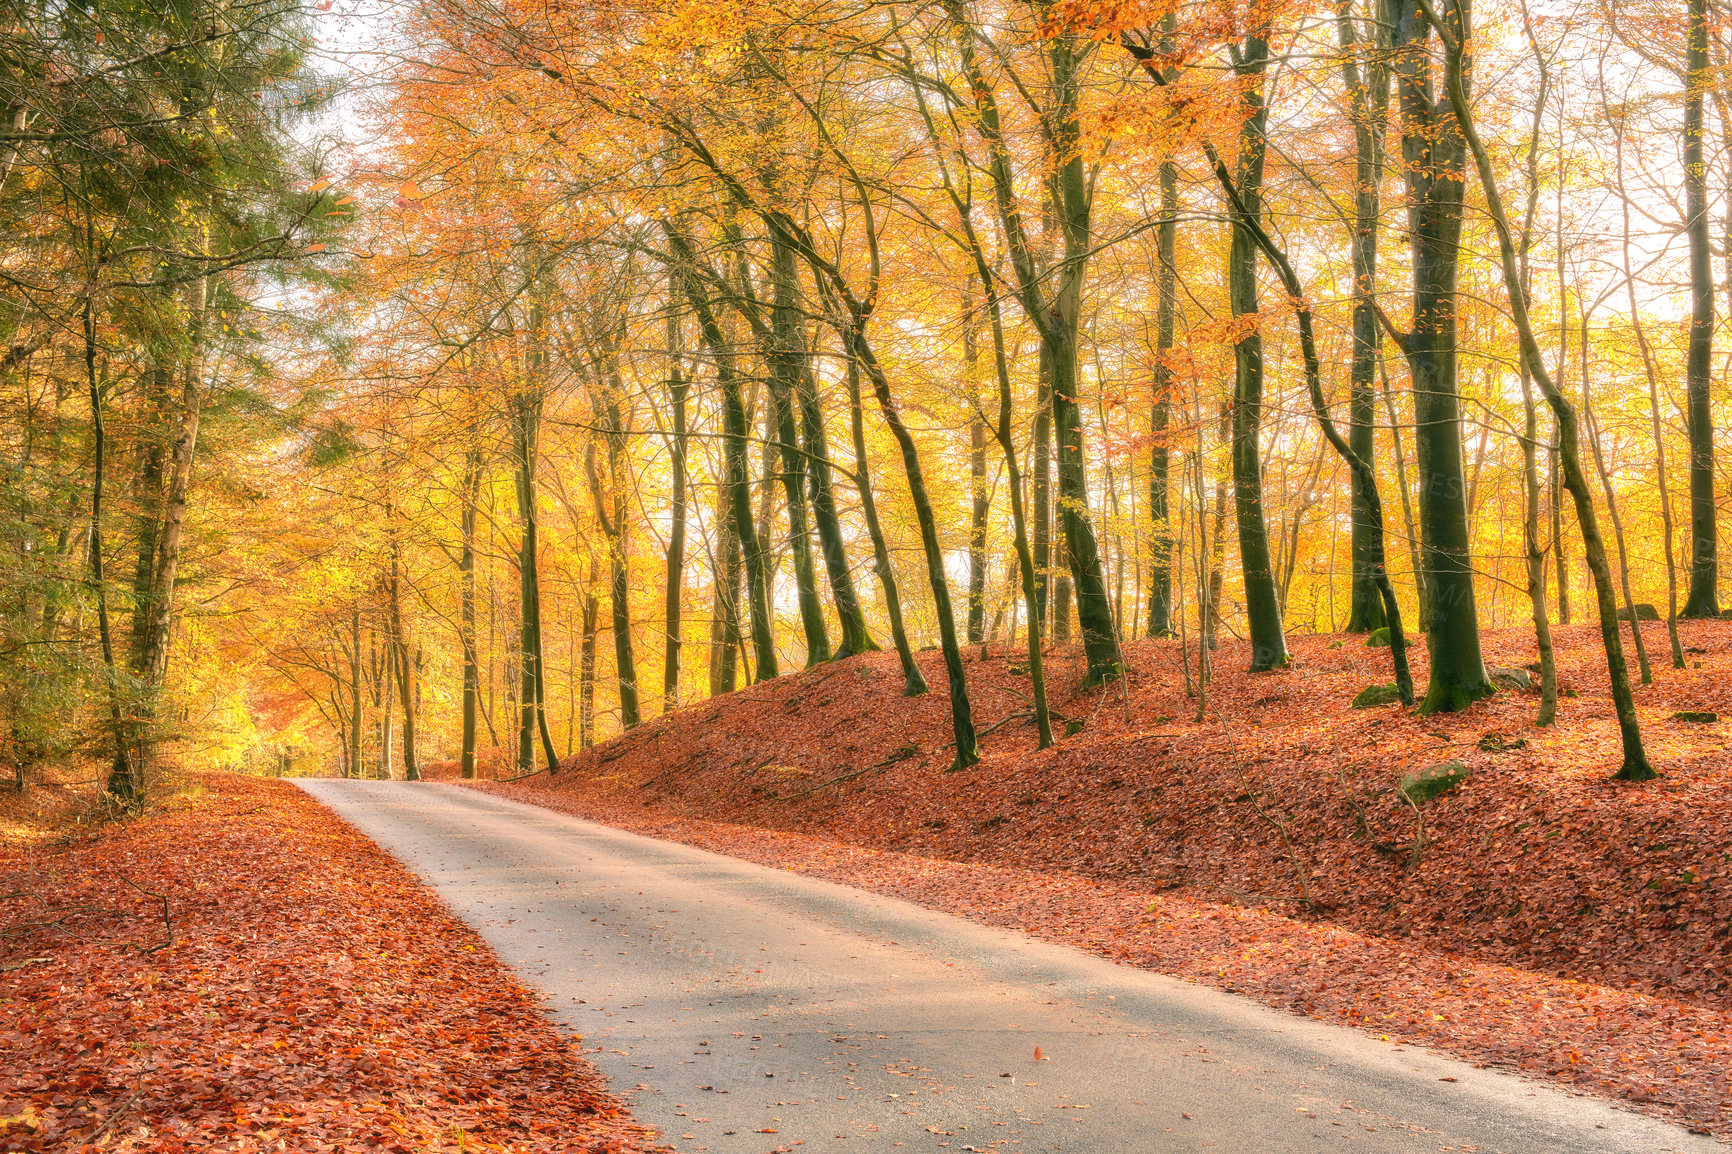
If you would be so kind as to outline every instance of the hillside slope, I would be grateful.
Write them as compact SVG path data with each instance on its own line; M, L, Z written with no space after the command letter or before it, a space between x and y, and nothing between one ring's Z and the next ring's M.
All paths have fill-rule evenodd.
M1555 729L1533 728L1536 695L1505 691L1461 714L1420 719L1397 706L1356 710L1348 704L1359 688L1387 680L1388 655L1357 638L1295 637L1292 670L1248 676L1241 645L1223 644L1205 722L1196 724L1174 642L1133 644L1129 684L1078 693L1079 662L1062 653L1049 660L1055 708L1084 727L1049 751L1037 752L1017 655L971 653L967 669L985 756L978 768L950 774L948 699L941 688L915 700L902 697L893 654L873 654L825 665L685 708L568 760L556 776L528 779L595 807L640 806L656 815L735 823L936 858L1076 874L1125 886L1256 905L1382 937L1403 938L1566 977L1725 1006L1732 949L1732 822L1725 724L1673 721L1680 709L1732 713L1732 622L1684 623L1691 669L1656 668L1656 684L1637 691L1652 759L1665 777L1646 786L1610 783L1617 743L1596 630L1582 625L1559 630L1560 673L1568 690ZM1414 811L1393 787L1404 772L1456 758L1473 770L1465 784ZM1532 637L1512 629L1487 635L1488 663L1507 667L1532 660ZM1664 661L1664 626L1648 625L1649 650ZM924 654L929 681L944 685L936 653Z

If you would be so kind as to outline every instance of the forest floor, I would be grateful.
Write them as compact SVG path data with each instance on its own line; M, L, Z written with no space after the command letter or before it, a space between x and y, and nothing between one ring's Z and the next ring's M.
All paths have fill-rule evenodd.
M905 898L1484 1063L1529 1072L1724 1136L1732 1136L1732 778L1726 723L1676 720L1679 710L1732 714L1732 621L1681 624L1687 669L1671 669L1663 624L1644 628L1656 682L1636 692L1650 756L1663 778L1645 785L1610 782L1620 749L1596 627L1559 628L1558 658L1565 691L1555 728L1534 728L1537 694L1504 691L1455 715L1419 717L1401 707L1349 708L1360 688L1389 681L1387 650L1365 648L1362 638L1294 637L1291 670L1249 676L1243 644L1223 643L1205 721L1198 723L1173 642L1131 645L1128 682L1082 693L1078 656L1059 652L1047 663L1054 708L1084 728L1037 753L1019 652L969 653L969 686L985 757L975 769L949 774L949 702L943 690L904 699L893 653L838 661L685 708L566 761L558 775L481 787L633 830ZM1462 785L1416 810L1394 788L1403 774L1451 758L1473 771ZM1532 634L1510 629L1485 635L1487 664L1514 667L1534 660ZM945 685L938 653L920 654L929 683ZM1421 687L1427 662L1413 654Z
M0 1054L0 1150L229 1151L641 1151L653 1148L581 1054L581 1041L563 1037L548 1024L535 997L506 972L481 940L391 858L297 788L280 781L216 776L192 779L139 818L90 826L65 824L64 804L54 827L13 803L0 817Z

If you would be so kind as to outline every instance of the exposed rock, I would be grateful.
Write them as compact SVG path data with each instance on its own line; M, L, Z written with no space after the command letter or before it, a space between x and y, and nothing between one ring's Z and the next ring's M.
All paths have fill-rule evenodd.
M1478 742L1478 748L1487 752L1502 752L1514 750L1526 747L1528 743L1526 739L1516 739L1512 741L1506 741L1501 734L1494 732L1489 732L1481 736Z
M1371 685L1361 690L1352 700L1351 707L1355 709L1375 708L1399 702L1399 695L1396 685L1388 685Z
M1637 621L1658 621L1662 619L1655 606L1647 603L1638 603L1633 606ZM1627 621L1631 619L1629 609L1619 609L1616 617L1621 621Z
M1527 669L1510 667L1511 668L1495 668L1489 671L1490 680L1500 689L1527 690L1533 685L1532 676Z
M1370 633L1367 638L1365 644L1369 648L1387 647L1391 645L1389 628L1387 626L1378 628Z
M1692 723L1704 724L1718 722L1718 713L1711 711L1694 711L1686 710L1675 712L1672 716L1673 720Z
M1460 761L1451 760L1432 765L1401 777L1398 788L1415 806L1422 805L1436 797L1457 787L1471 775L1472 770Z

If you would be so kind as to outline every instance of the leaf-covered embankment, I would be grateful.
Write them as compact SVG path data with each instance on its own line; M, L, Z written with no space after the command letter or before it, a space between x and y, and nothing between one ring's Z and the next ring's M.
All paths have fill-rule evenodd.
M1732 627L1718 622L1682 626L1692 668L1658 671L1637 697L1661 781L1638 787L1607 782L1619 748L1594 629L1560 629L1560 664L1567 689L1554 730L1533 729L1534 697L1507 691L1458 715L1418 718L1396 707L1351 710L1358 689L1386 678L1387 654L1355 639L1298 638L1293 671L1247 677L1237 645L1223 645L1207 721L1195 724L1172 643L1136 644L1130 686L1068 695L1075 671L1059 673L1057 707L1084 728L1049 751L1036 753L1016 654L970 662L971 691L989 725L1004 718L977 769L948 775L946 698L902 699L893 659L879 654L831 664L690 707L568 761L558 777L490 788L609 822L891 892L1291 1006L1493 1062L1512 1064L1717 1129L1732 1129L1725 1093L1731 1069L1732 804L1723 725L1672 720L1675 711L1732 712ZM1454 758L1473 770L1465 784L1414 811L1393 788L1403 773ZM1492 664L1517 667L1531 659L1531 636L1511 630L1487 637ZM1660 627L1649 625L1653 651L1665 652Z
M213 775L204 794L66 843L7 849L0 859L6 919L0 940L0 1150L66 1150L88 1143L109 1150L187 1151L638 1151L652 1148L579 1051L548 1024L532 995L504 970L482 941L385 853L299 790L281 782Z

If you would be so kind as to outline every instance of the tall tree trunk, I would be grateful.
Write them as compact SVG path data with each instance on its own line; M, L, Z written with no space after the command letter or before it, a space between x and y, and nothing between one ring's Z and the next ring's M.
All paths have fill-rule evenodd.
M463 652L461 775L463 779L475 779L478 724L479 673L476 633L475 545L477 510L484 460L472 433L471 445L466 453L463 480L461 520L462 542L459 564L461 584L461 640Z
M981 644L984 635L987 574L986 538L989 503L987 492L985 459L987 430L979 393L979 364L977 307L970 292L965 299L962 321L965 385L971 411L969 427L970 445L969 466L971 498L969 541L969 586L967 610L967 639L970 644Z
M1538 422L1529 372L1524 360L1519 371L1524 407L1524 434L1520 439L1524 471L1524 540L1528 596L1540 660L1541 702L1535 724L1545 728L1555 723L1557 698L1555 654L1547 611L1545 581L1545 552L1540 539L1540 488L1538 470ZM1524 28L1539 77L1539 88L1531 122L1526 159L1528 199L1519 248L1519 273L1523 295L1530 294L1531 278L1530 252L1541 185L1538 163L1542 129L1550 83L1550 60L1535 38L1533 26L1524 6ZM1567 324L1567 300L1562 272L1564 256L1560 209L1558 262L1560 301L1559 364L1565 360Z
M1707 0L1689 0L1684 129L1684 168L1692 309L1687 350L1687 409L1690 456L1691 562L1689 589L1681 615L1688 618L1718 617L1717 586L1717 535L1714 484L1714 432L1710 400L1712 342L1715 313L1708 216L1707 174L1703 146L1703 95L1709 83L1707 48Z
M363 671L361 655L360 613L358 605L351 607L349 644L347 651L350 674L350 694L348 746L348 770L350 775L357 778L365 777L362 763L363 699L362 691Z
M902 617L897 583L878 516L869 473L863 423L863 410L858 363L850 357L847 366L851 430L855 467L855 480L874 553L874 567L884 596L886 612L905 682L904 696L918 696L928 691L928 686L914 658Z
M999 405L995 435L1004 457L1010 497L1017 565L1028 621L1026 637L1031 689L1039 750L1054 744L1044 678L1042 623L1038 610L1038 573L1030 547L1021 473L1018 467L1012 433L1012 392L1008 361L1006 356L999 296L970 222L967 226L979 278L985 291L992 336ZM1013 632L1015 615L1011 612Z
M920 530L948 679L956 756L950 768L965 769L979 763L979 754L939 536L916 445L903 420L890 389L888 381L856 319L843 329L851 358L859 364L872 383L879 409L901 452L906 477Z
M1607 512L1612 524L1617 554L1619 582L1628 616L1633 644L1637 653L1640 681L1644 685L1652 684L1652 672L1630 586L1628 558L1622 521L1604 457L1598 422L1592 407L1590 383L1586 365L1587 336L1586 315L1582 317L1583 373L1583 398L1581 414L1595 466L1606 501Z
M155 555L149 590L135 602L130 669L139 696L126 723L128 738L111 767L109 788L116 796L132 802L141 793L154 752L156 716L159 696L166 679L173 620L173 599L192 479L204 389L205 341L209 292L208 278L200 277L189 288L187 342L191 350L182 367L182 389L174 414L174 435L169 447L160 523L155 530Z
M672 411L671 470L672 496L670 514L671 525L665 552L664 612L665 642L662 709L664 714L672 712L678 704L681 660L683 642L681 629L683 576L687 513L687 402L689 386L683 377L680 360L680 315L674 304L675 286L670 282L668 323L669 391Z
M531 391L522 392L515 400L517 494L521 532L519 551L520 595L520 695L519 700L518 773L526 775L533 769L536 737L540 738L548 772L558 768L558 757L546 719L543 642L539 589L539 525L537 469L539 453L539 429L542 401L538 391L542 372L538 338L531 353ZM540 309L532 320L532 334L540 331Z
M707 299L697 290L690 277L685 278L685 291L713 361L722 396L726 444L726 484L731 496L733 523L744 556L750 604L751 630L758 680L767 680L778 675L770 607L768 560L754 523L747 455L749 430L743 395L724 336ZM683 238L669 232L676 254L689 261L689 247Z
M1386 54L1388 35L1381 20L1372 20L1373 34L1365 52L1358 47L1352 0L1342 0L1337 11L1338 37L1342 52L1342 77L1353 108L1356 185L1352 254L1354 273L1353 343L1350 370L1350 445L1355 455L1375 470L1376 377L1379 327L1376 315L1378 244L1389 82ZM1346 633L1371 632L1388 624L1372 561L1374 526L1358 471L1352 472L1352 568L1350 605Z
M1458 710L1495 691L1486 674L1478 628L1465 494L1457 366L1456 290L1466 161L1465 142L1446 99L1435 98L1431 49L1432 27L1419 0L1392 0L1394 64L1402 121L1404 165L1413 256L1412 332L1400 336L1413 386L1419 490L1421 548L1429 607L1427 641L1431 659L1428 689L1419 709L1422 714ZM1467 27L1467 0L1443 0L1440 18L1452 29Z
M1540 661L1541 701L1535 724L1542 727L1553 725L1556 717L1557 691L1555 655L1546 603L1545 550L1541 543L1539 526L1540 486L1537 464L1537 416L1531 390L1531 380L1524 368L1521 375L1525 420L1524 435L1521 441L1524 464L1524 539L1526 558L1527 586Z
M720 555L713 566L714 574L711 639L710 696L731 692L736 688L737 659L743 641L739 623L739 607L742 577L742 561L738 539L733 526L731 492L725 484L719 487L717 512L720 529Z
M1156 341L1151 418L1149 505L1151 523L1148 622L1148 636L1160 637L1172 634L1173 552L1174 541L1169 510L1170 425L1174 374L1168 360L1174 345L1176 322L1176 268L1177 164L1164 158L1159 169L1160 213L1157 229L1157 296ZM1170 36L1163 40L1163 51L1170 51Z
M96 332L91 299L87 295L82 310L86 380L92 427L92 483L88 541L90 581L96 603L99 641L103 660L111 727L116 749L104 789L125 806L136 806L142 802L143 781L132 756L130 736L124 718L120 672L117 664L108 604L103 533L106 472L106 428L101 387L98 374Z
M770 407L767 417L779 449L782 485L787 503L791 554L808 667L829 660L830 650L822 606L818 597L805 490L806 460L800 449L795 416L795 392L806 361L793 249L773 232L771 278L774 297L771 313L771 345L768 350Z
M804 359L798 379L802 436L804 440L811 507L842 636L841 644L834 654L838 658L881 649L870 632L848 559L834 493L829 450L816 379L809 362Z
M600 579L598 559L592 550L589 557L587 576L582 600L581 617L582 633L579 672L579 749L588 749L593 745L595 737L595 700L596 646L599 627L599 600L595 591Z
M1257 252L1250 228L1260 222L1267 111L1263 96L1263 76L1268 62L1267 27L1262 24L1248 35L1239 53L1241 131L1237 179L1241 206L1231 213L1234 227L1229 253L1228 284L1232 316L1249 319L1235 346L1235 379L1231 450L1235 516L1251 646L1250 670L1257 673L1288 665L1278 586L1272 563L1262 490L1261 428L1264 384L1262 337L1258 329Z
M1094 685L1123 673L1122 658L1095 531L1089 515L1087 472L1082 440L1078 351L1087 256L1093 244L1091 225L1092 189L1081 140L1079 71L1082 57L1076 36L1064 32L1046 41L1054 104L1046 113L1056 169L1048 183L1054 202L1053 214L1064 241L1064 254L1051 289L1036 261L1013 185L1010 152L1002 135L997 101L975 55L978 30L970 25L962 0L943 0L973 99L976 129L988 143L995 206L1016 278L1018 297L1031 324L1038 330L1050 366L1052 419L1059 457L1058 483L1064 548L1075 593L1087 664L1085 684ZM1036 509L1037 561L1041 516L1037 479ZM1036 469L1040 461L1040 446L1036 446Z
M421 779L417 758L416 731L416 668L410 657L410 646L401 605L403 576L400 540L394 524L390 530L388 547L389 557L388 578L389 645L393 655L398 694L403 712L402 743L401 751L406 781L417 781ZM395 509L387 507L387 519L394 519Z
M1638 304L1631 252L1630 204L1625 190L1623 160L1623 140L1620 134L1615 144L1616 170L1622 213L1622 261L1633 332L1641 354L1648 386L1650 425L1655 457L1657 486L1662 522L1668 593L1667 627L1674 668L1685 668L1684 656L1677 628L1679 613L1677 567L1675 549L1675 529L1659 399L1659 373Z
M1465 14L1437 29L1445 47L1445 84L1449 104L1465 146L1471 151L1499 246L1501 268L1524 361L1555 414L1559 428L1559 456L1565 480L1573 498L1584 541L1584 551L1593 577L1614 706L1619 722L1623 761L1614 777L1623 780L1649 780L1657 775L1646 757L1618 629L1610 569L1589 485L1580 463L1578 414L1548 373L1536 339L1517 270L1514 238L1497 186L1492 160L1474 125L1463 76L1466 24Z
M166 453L166 433L171 415L171 371L156 366L143 374L139 385L146 404L136 450L140 464L134 488L136 555L133 584L133 603L128 664L135 678L145 675L149 660L151 601L154 595L158 540L164 493L164 464Z
M1047 624L1048 610L1053 573L1051 496L1052 424L1052 356L1050 346L1043 340L1038 353L1036 409L1031 444L1033 524L1032 553L1037 572L1037 607L1043 635L1050 632Z
M1557 444L1561 439L1561 430L1557 428L1554 415L1554 436L1548 454L1548 480L1552 547L1555 558L1558 617L1560 625L1570 625L1571 613L1566 542L1563 532L1563 491L1560 479Z
M641 721L629 605L629 573L625 519L628 508L627 481L624 465L625 435L611 365L605 377L598 371L598 387L605 379L608 395L595 401L595 413L605 438L608 461L608 477L604 483L595 464L593 440L586 447L585 464L597 516L609 547L611 619L622 730L634 729Z

